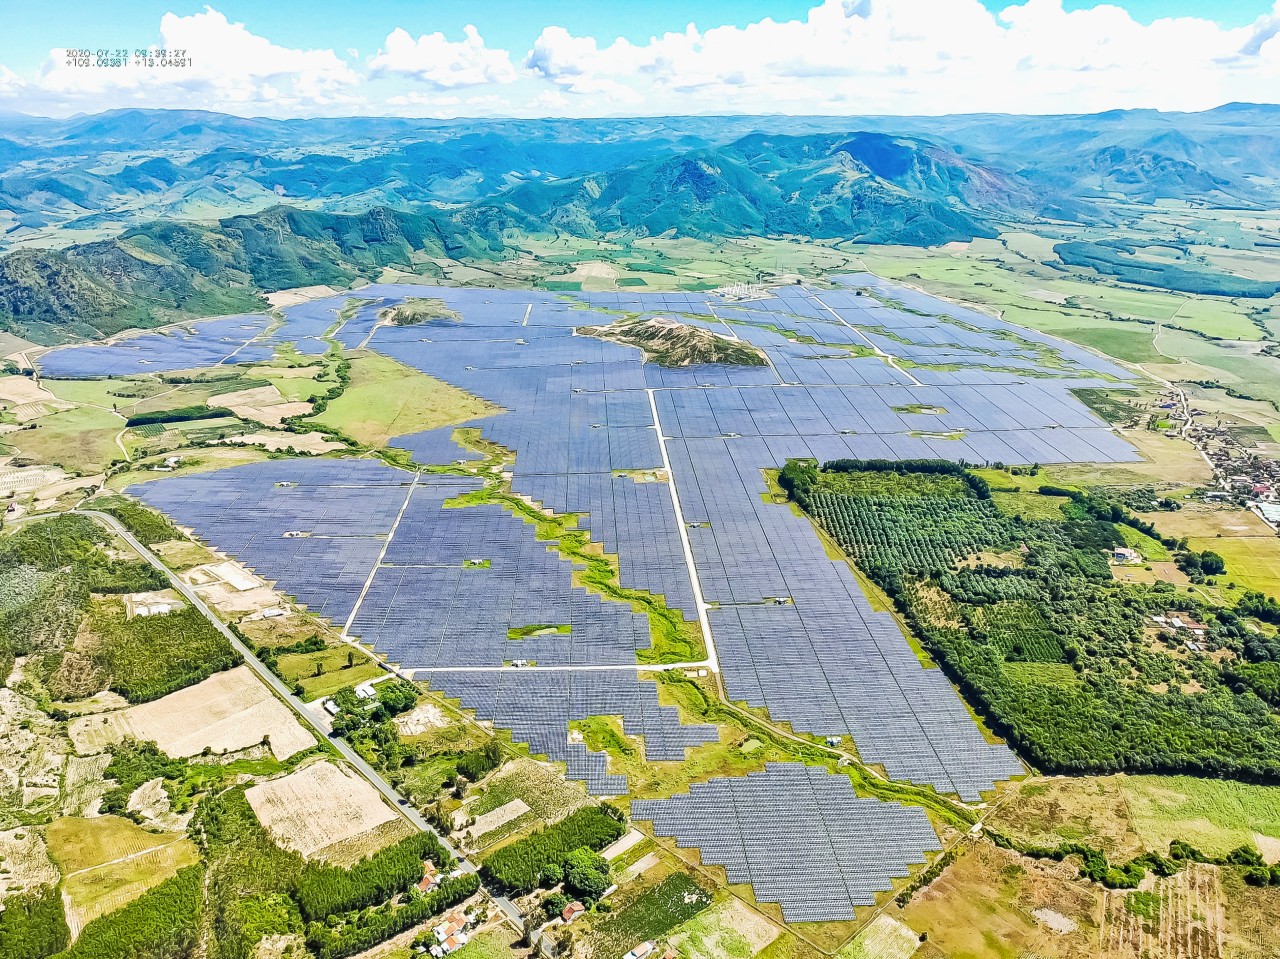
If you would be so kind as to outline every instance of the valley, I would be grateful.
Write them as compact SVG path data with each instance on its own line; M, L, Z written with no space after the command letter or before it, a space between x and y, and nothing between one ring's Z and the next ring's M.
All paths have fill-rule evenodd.
M2 181L11 216L1 263L0 666L4 666L0 945L30 959L128 955L406 959L449 942L463 958L548 953L614 959L647 944L683 957L1270 957L1280 872L1275 780L1280 551L1274 508L1280 443L1276 201L1265 161L1238 175L1215 163L1272 109L1239 107L1180 119L1137 112L1123 119L1125 143L1155 138L1173 121L1199 139L1199 172L1102 141L1061 161L1039 146L1038 132L1081 129L1082 119L966 121L778 119L767 135L738 120L577 121L518 151L502 121L455 131L398 120L352 144L353 121L307 121L285 135L270 122L137 111L10 129L64 186L30 190L32 160ZM155 142L103 174L51 149L74 132L91 150L121 129ZM203 171L237 171L233 193L212 196ZM1005 161L978 156L998 134L1011 140Z

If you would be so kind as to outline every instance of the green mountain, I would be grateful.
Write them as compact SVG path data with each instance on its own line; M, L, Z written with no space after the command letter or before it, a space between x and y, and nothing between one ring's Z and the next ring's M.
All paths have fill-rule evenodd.
M188 317L265 309L261 293L316 283L346 285L360 276L374 280L386 265L416 271L414 255L492 258L502 246L438 213L411 213L378 208L354 216L276 207L255 215L230 217L208 226L189 223L156 222L128 231L113 239L73 246L61 251L20 250L0 260L0 329L45 344L80 337L102 337L130 327L150 327Z
M515 187L490 202L515 217L524 217L581 237L624 232L651 235L671 234L701 237L787 234L925 245L997 235L991 222L996 216L1024 217L1065 210L1068 200L1053 202L1017 176L975 164L953 152L924 140L863 133L847 137L824 135L801 137L752 135L721 148L685 152L607 172Z

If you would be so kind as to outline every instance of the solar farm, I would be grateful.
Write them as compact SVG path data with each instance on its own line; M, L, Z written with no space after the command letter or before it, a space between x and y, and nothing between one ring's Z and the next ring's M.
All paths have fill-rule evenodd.
M906 875L910 866L924 863L924 852L938 848L937 836L922 810L856 796L847 777L797 763L775 763L739 779L717 779L693 785L689 793L660 801L638 801L631 806L634 818L651 820L656 834L675 837L680 847L698 847L702 862L723 867L730 883L750 883L758 900L779 903L787 922L841 921L854 918L854 907L874 904L876 895L893 889L891 879Z
M771 499L766 474L791 458L942 459L972 463L1125 462L1137 453L1072 395L1071 389L1121 385L1128 373L1088 351L864 274L839 277L833 289L786 285L748 301L714 294L554 294L528 291L376 285L358 291L363 304L339 317L349 295L287 307L283 326L267 328L262 317L224 318L99 346L58 348L40 359L45 375L81 376L233 364L288 342L308 354L336 344L372 349L488 401L503 413L393 440L417 467L405 469L367 458L280 459L136 484L129 491L419 680L566 769L598 796L625 796L629 782L570 732L572 723L596 716L620 716L625 735L641 738L647 762L681 762L689 749L719 739L716 726L687 723L658 697L654 666L718 673L728 700L759 709L797 733L850 739L861 759L887 775L972 802L1024 769L1009 747L986 738L941 670L923 666L892 615L874 610L846 561L830 556L809 520ZM940 844L923 810L855 796L849 778L790 763L746 776L694 784L687 794L633 803L633 814L746 882L793 921L847 918ZM760 347L768 365L671 368L644 362L638 349L574 333L576 328L634 317L667 317ZM633 602L604 596L530 519L479 495L497 481L541 515L574 518L599 553L616 560L618 582ZM675 615L706 647L701 659L655 664L653 606ZM378 322L381 310L411 297L437 297L462 318L395 327ZM492 448L510 454L500 472L484 465Z

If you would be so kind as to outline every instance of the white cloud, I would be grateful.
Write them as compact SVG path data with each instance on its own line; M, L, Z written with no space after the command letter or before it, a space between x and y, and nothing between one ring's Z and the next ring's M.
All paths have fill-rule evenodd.
M671 114L691 113L932 114L963 112L1087 112L1118 108L1205 109L1230 100L1280 101L1280 2L1251 25L1230 30L1204 18L1180 17L1139 24L1121 7L1105 3L1069 12L1060 0L1016 0L994 14L978 0L822 0L801 19L699 29L695 24L642 42L575 35L560 25L546 25L517 64L508 50L489 47L473 25L456 40L438 32L415 37L399 26L389 32L380 50L360 65L355 51L303 50L279 45L210 9L190 17L167 14L160 23L159 44L191 51L193 68L68 68L56 49L41 73L20 77L0 66L0 100L20 110L56 113L124 106L186 106L248 114L386 113L491 116Z
M456 42L449 41L443 33L438 32L421 36L415 41L407 31L398 27L387 37L383 49L370 60L372 76L401 75L441 89L513 82L517 79L517 72L507 51L488 48L474 25L464 27L464 40Z
M976 0L824 0L802 20L758 23L666 34L639 45L620 39L606 46L553 25L543 30L525 59L527 69L571 94L615 96L619 84L661 113L681 105L684 111L928 113L998 111L1025 112L1087 111L1126 107L1202 110L1230 99L1280 99L1280 7L1253 26L1232 30L1200 18L1165 18L1143 26L1120 7L1106 4L1068 13L1059 0L1025 0L994 14Z
M183 51L188 65L129 65L116 67L70 65L64 49L54 49L26 93L39 104L71 109L89 109L122 106L174 107L242 112L292 112L332 106L351 101L351 89L360 82L359 74L332 50L305 50L281 46L250 32L244 24L231 22L221 13L207 6L203 12L184 17L168 12L161 20L155 46L168 52Z

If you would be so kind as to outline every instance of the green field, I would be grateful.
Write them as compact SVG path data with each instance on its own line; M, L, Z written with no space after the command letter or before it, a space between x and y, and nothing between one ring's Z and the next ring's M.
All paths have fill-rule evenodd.
M116 459L124 459L124 452L116 445L116 437L124 427L124 420L110 411L84 406L47 415L35 420L35 429L24 429L7 435L6 440L23 454L44 463L60 466L68 471L88 474L100 471Z
M358 353L351 359L351 381L344 394L329 402L327 409L310 421L333 428L364 445L376 448L384 447L392 437L457 423L495 412L495 408L463 391L378 354Z
M303 690L302 697L306 702L329 695L339 690L386 674L377 664L347 645L336 645L314 653L293 653L280 656L278 662L279 675L288 685L301 684ZM354 652L353 665L348 666L348 655Z
M1167 849L1170 841L1178 839L1188 842L1210 855L1222 855L1241 845L1265 845L1264 853L1273 860L1280 849L1280 787L1187 777L1134 776L1121 778L1121 784L1136 832L1148 848L1160 851Z

